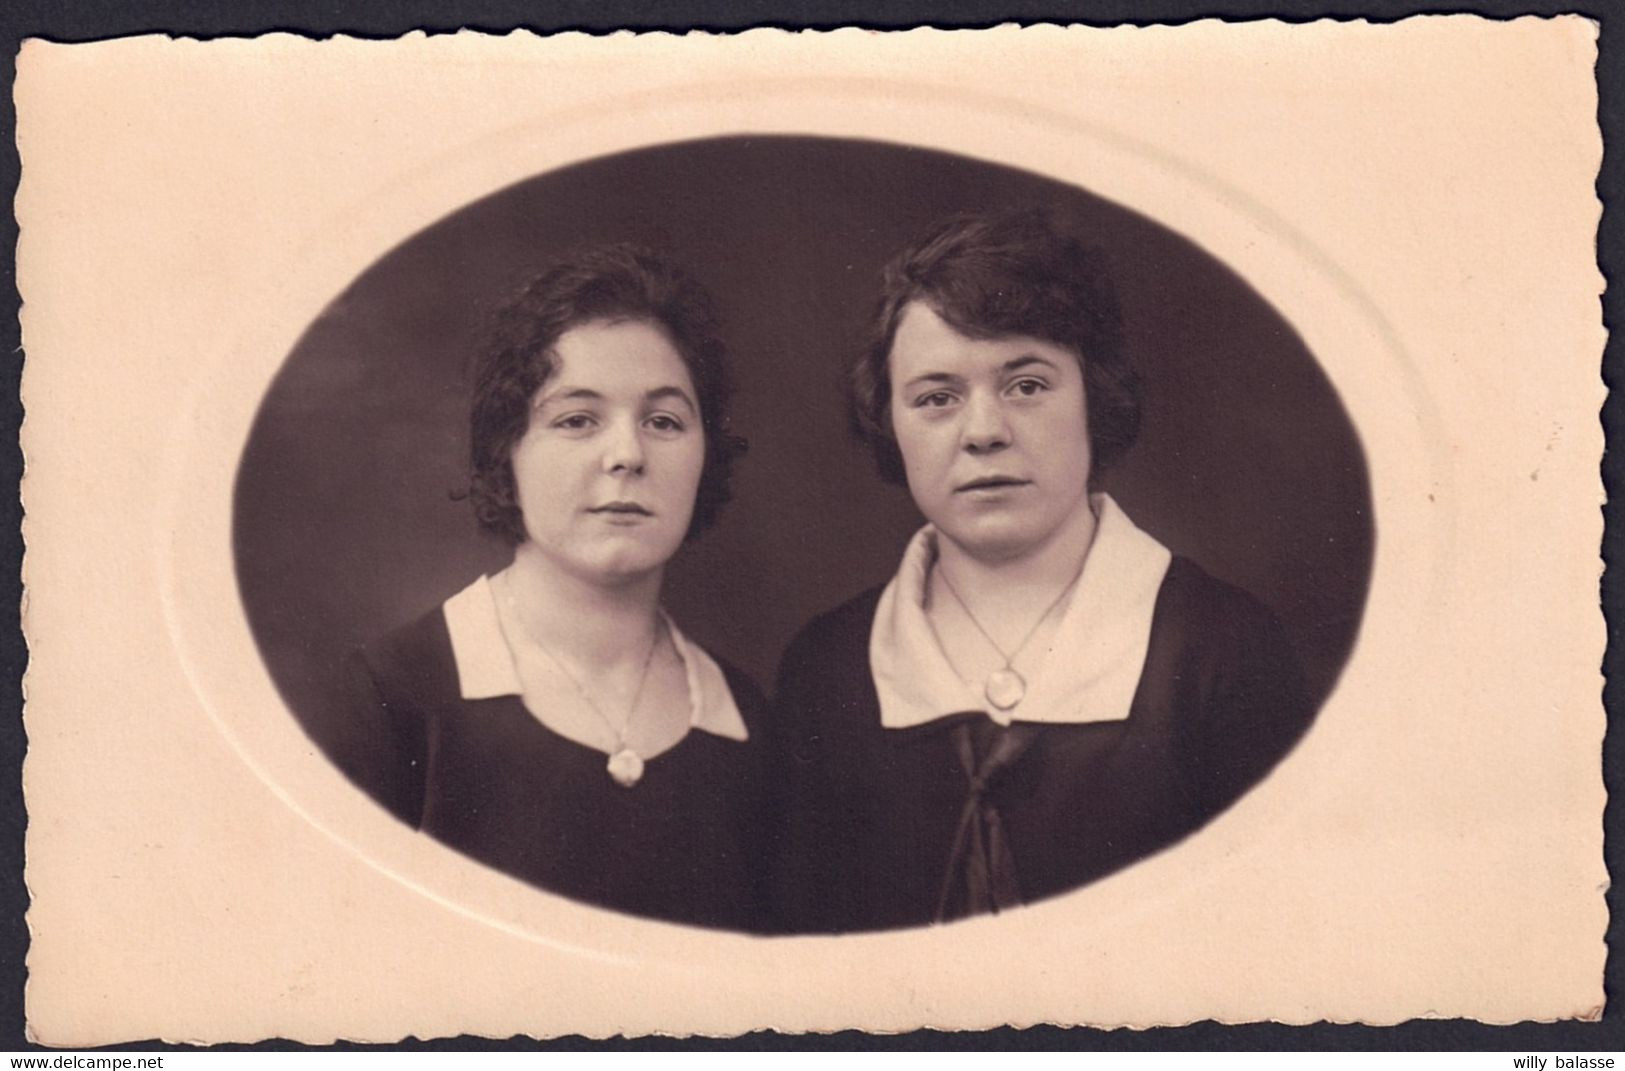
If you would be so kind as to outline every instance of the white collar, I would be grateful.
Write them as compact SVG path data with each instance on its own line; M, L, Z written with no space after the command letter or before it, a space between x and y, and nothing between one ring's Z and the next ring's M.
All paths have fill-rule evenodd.
M1136 525L1107 494L1089 498L1098 518L1095 533L1077 584L1055 632L1050 655L1028 676L1028 693L1010 715L1023 722L1084 723L1126 719L1144 667L1156 600L1171 558L1170 552ZM880 598L871 632L869 654L884 728L905 729L964 711L989 710L984 695L966 685L945 656L925 613L929 574L936 561L937 531L928 524L912 538L897 573Z
M523 694L523 687L499 620L497 602L488 577L482 576L444 603L443 613L450 636L462 699L481 699ZM746 727L720 667L702 648L690 642L670 619L665 617L673 645L685 668L690 705L690 727L742 742L748 738Z

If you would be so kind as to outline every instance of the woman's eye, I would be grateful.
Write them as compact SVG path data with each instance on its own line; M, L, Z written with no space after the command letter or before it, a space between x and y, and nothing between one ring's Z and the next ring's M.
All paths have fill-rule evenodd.
M654 430L661 432L672 433L682 432L686 426L679 418L666 414L655 414L647 419L646 424Z
M591 415L583 413L573 413L561 417L555 420L552 426L560 430L573 431L580 431L589 429L597 423Z
M952 404L955 398L950 392L942 391L937 391L919 396L915 401L915 406L921 408L941 408Z
M1025 378L1016 381L1009 386L1008 392L1015 395L1025 397L1032 397L1048 390L1048 384L1041 379Z

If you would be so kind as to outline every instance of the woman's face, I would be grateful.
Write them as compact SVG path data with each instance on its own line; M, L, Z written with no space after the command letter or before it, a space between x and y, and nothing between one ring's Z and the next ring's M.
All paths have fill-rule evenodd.
M513 450L512 467L528 543L561 568L583 578L607 583L637 577L661 568L677 550L688 531L704 461L705 443L696 394L686 366L662 329L643 321L591 321L566 331L555 344L556 368L533 398L528 429Z
M1064 346L1020 335L976 340L959 333L928 306L917 301L906 307L899 321L889 359L891 424L904 461L910 492L923 514L942 534L974 557L989 561L1011 560L1035 551L1088 510L1087 493L1091 455L1082 369L1076 356Z

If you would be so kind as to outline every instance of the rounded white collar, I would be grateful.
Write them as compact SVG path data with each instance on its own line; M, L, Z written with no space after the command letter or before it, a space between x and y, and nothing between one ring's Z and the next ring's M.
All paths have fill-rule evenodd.
M1170 552L1136 525L1107 494L1089 498L1098 520L1096 530L1077 584L1046 653L1028 677L1029 691L1008 716L1020 722L1085 723L1126 719L1143 670L1157 597L1171 560ZM883 591L871 629L869 656L884 728L904 729L968 710L992 713L982 692L967 685L951 665L927 619L928 578L937 558L937 530L928 524L911 538L897 573Z
M482 576L444 603L442 609L450 636L462 699L479 699L524 694L521 679L501 626L496 599L488 577ZM690 641L662 610L675 649L685 668L690 707L690 727L738 741L748 740L748 731L720 667L703 649Z

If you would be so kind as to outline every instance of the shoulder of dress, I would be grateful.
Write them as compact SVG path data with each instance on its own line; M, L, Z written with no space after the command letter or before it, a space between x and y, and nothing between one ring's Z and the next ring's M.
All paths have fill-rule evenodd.
M869 664L870 634L884 587L877 587L861 593L833 609L815 616L796 633L781 657L773 698L775 720L785 716L797 721L797 710L808 716L827 717L854 704L873 705L873 684ZM868 691L867 702L861 693Z
M1156 610L1156 618L1174 617L1201 628L1222 625L1231 630L1252 625L1259 627L1279 627L1276 617L1259 599L1243 589L1213 576L1191 559L1176 555L1171 561L1158 595Z
M1212 576L1188 558L1174 557L1160 590L1154 615L1147 665L1167 674L1215 683L1240 675L1271 675L1286 681L1298 681L1302 675L1295 645L1281 621L1265 603L1244 589Z
M1189 785L1205 814L1216 814L1262 778L1298 741L1316 716L1317 705L1308 690L1293 640L1275 614L1257 596L1208 574L1188 559L1174 559L1158 607L1144 685L1176 722Z
M768 706L766 695L754 677L706 649L707 654L718 667L732 695L736 706L749 729L754 729Z
M456 665L447 624L441 608L437 607L409 622L359 647L356 656L365 666L380 691L386 698L399 700L408 697L420 700L440 697L442 693L456 694L458 689Z
M826 643L843 640L861 642L866 648L879 602L886 585L879 585L858 594L840 605L816 615L796 634L791 646L804 642Z

